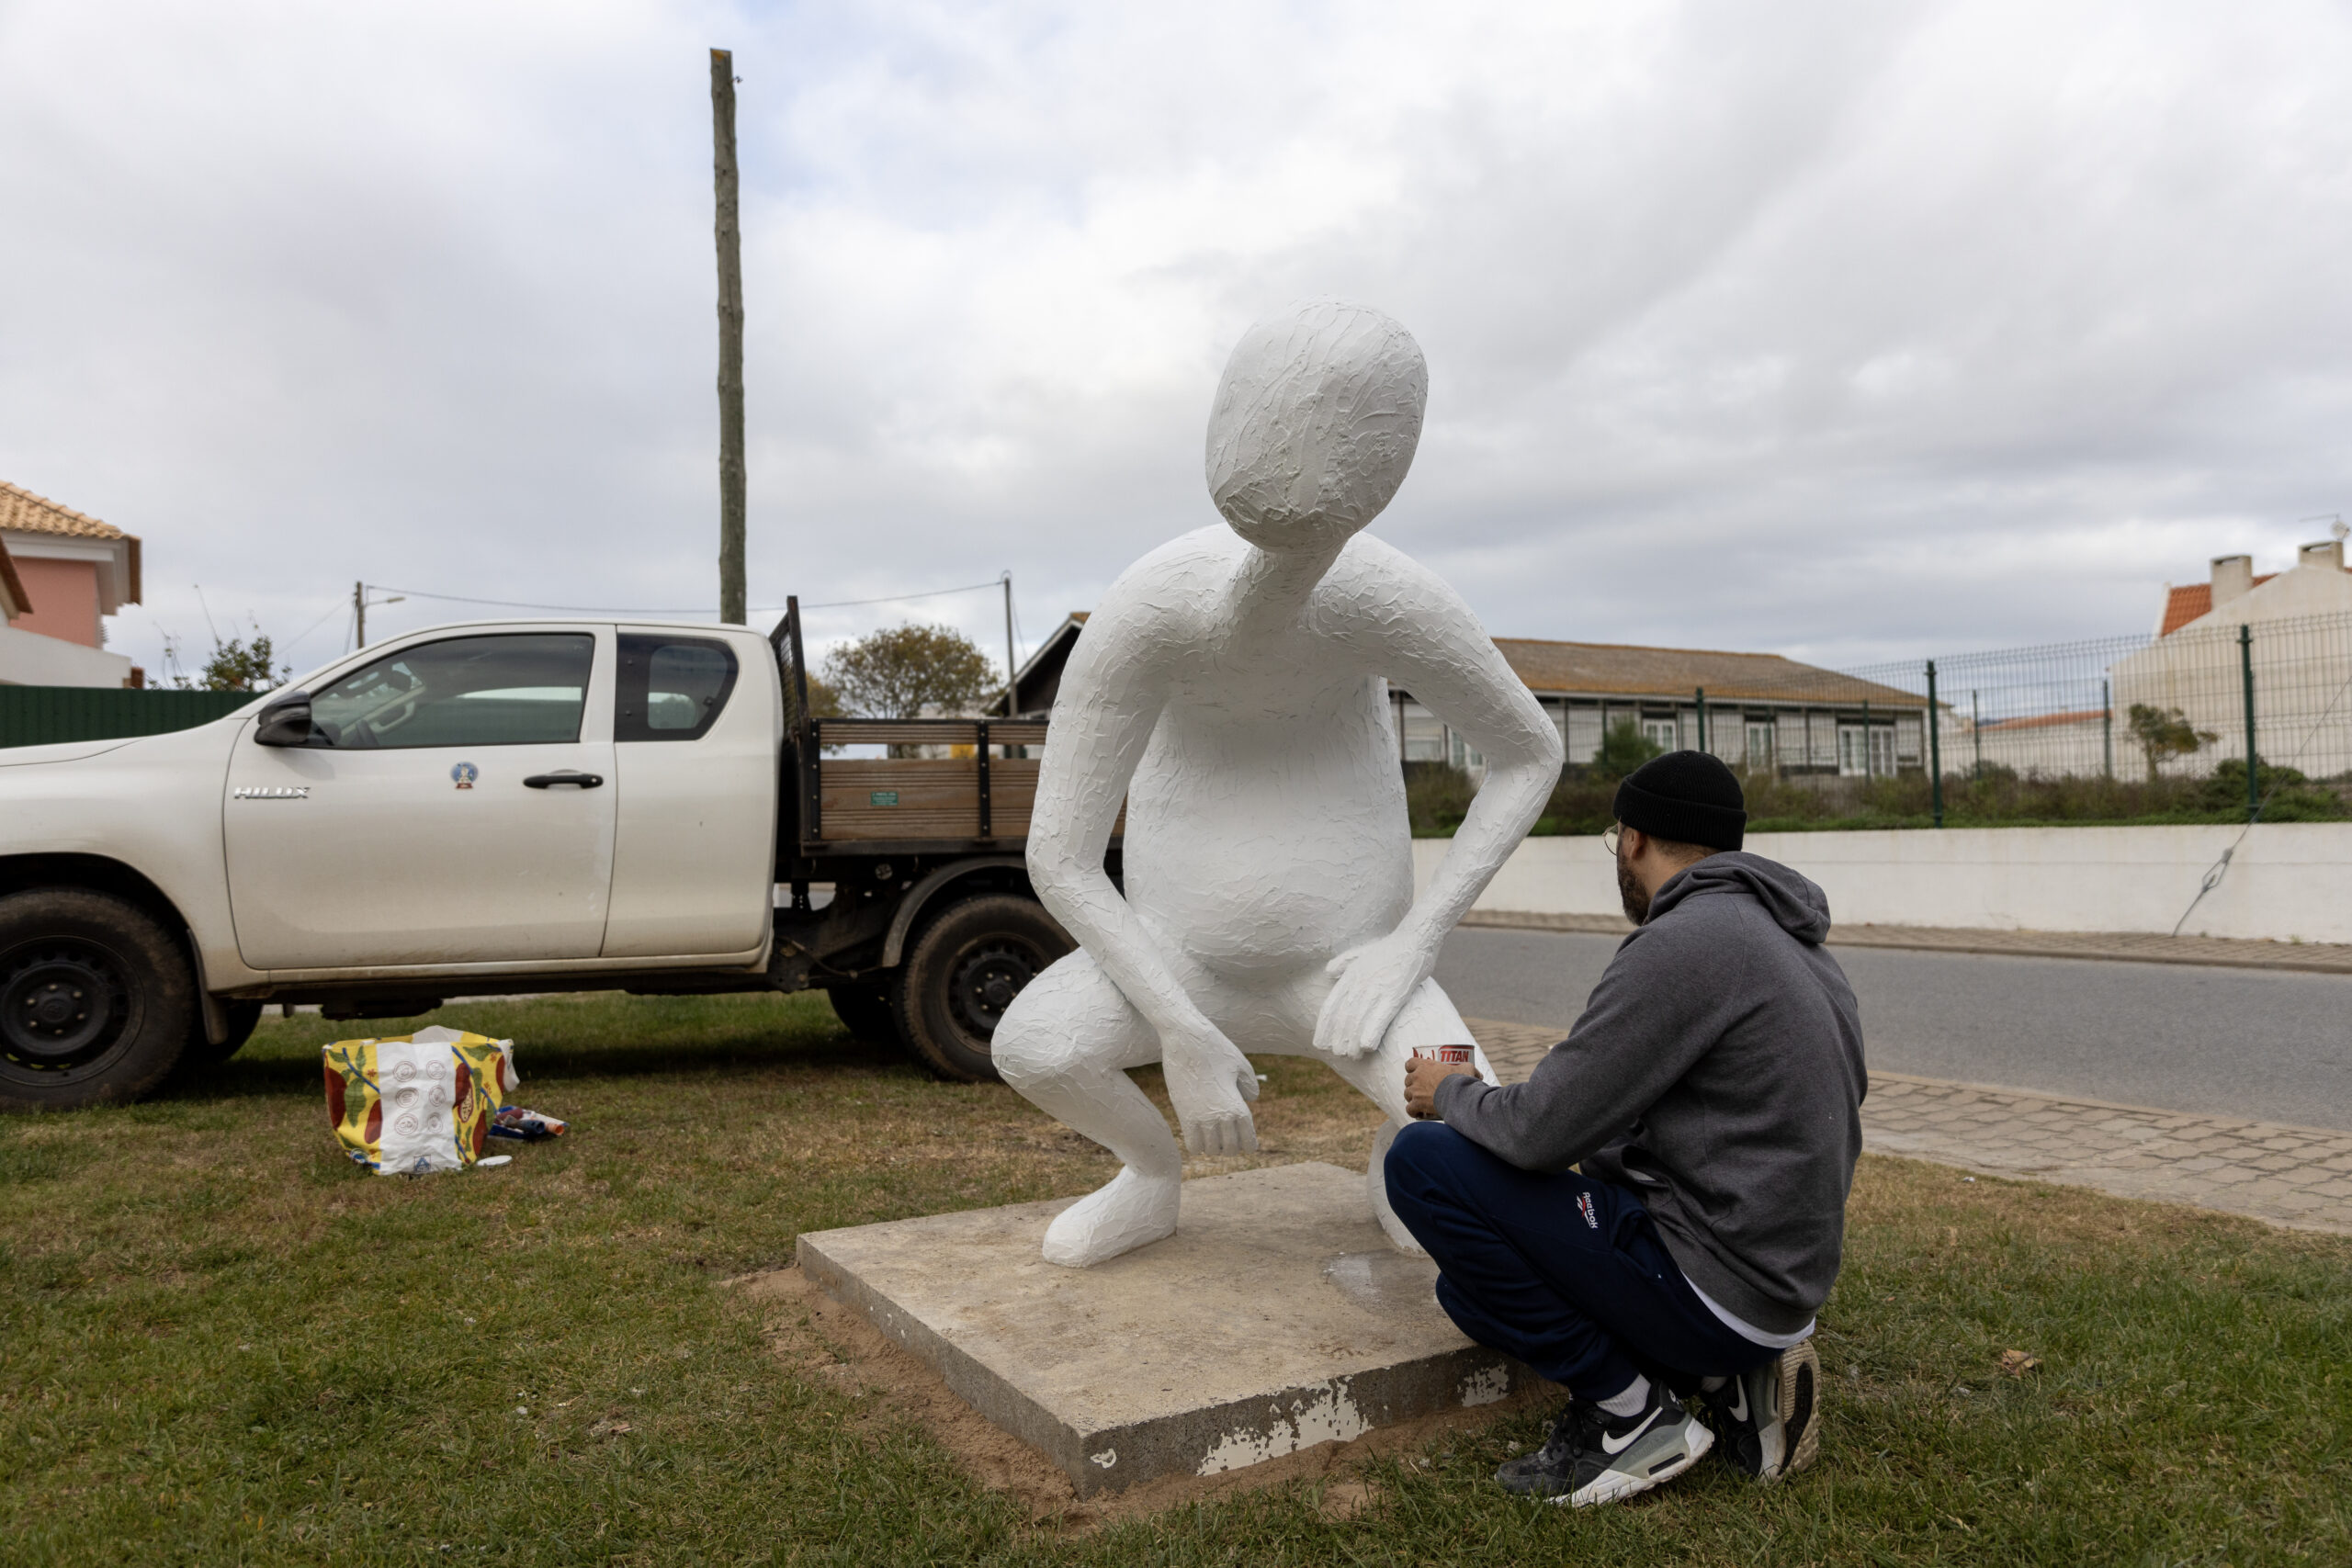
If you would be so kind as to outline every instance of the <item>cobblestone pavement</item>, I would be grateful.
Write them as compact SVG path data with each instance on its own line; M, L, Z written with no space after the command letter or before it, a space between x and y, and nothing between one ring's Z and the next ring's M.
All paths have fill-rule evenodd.
M1996 1175L2092 1187L2119 1196L2189 1203L2294 1227L2352 1235L2352 1134L2125 1106L1894 1074L1873 1073L1862 1116L1866 1149ZM1522 1081L1566 1031L1476 1019L1466 1021L1504 1082Z
M2143 933L2088 933L1934 928L1888 925L1844 925L1832 928L1829 944L2007 955L2148 962L2343 974L2352 974L2352 944L2296 943ZM1473 910L1461 920L1461 926L1569 931L1623 935L1632 927L1619 916Z

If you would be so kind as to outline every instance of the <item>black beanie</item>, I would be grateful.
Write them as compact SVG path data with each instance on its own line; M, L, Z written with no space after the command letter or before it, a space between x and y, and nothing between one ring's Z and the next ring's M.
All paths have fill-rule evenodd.
M1668 752L1643 764L1622 781L1614 797L1613 813L1621 824L1668 840L1696 844L1718 851L1738 851L1742 846L1747 818L1741 786L1729 767L1717 757L1693 750Z

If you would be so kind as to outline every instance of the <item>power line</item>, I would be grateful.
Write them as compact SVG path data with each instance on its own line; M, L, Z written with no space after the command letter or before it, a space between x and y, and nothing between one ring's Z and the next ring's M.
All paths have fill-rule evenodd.
M526 609L568 614L664 615L713 615L712 606L662 608L562 605L454 595L371 583L368 587L416 598L492 607ZM983 590L1001 591L1001 578L985 582L959 587L844 601L805 604L800 607L804 610L859 606L949 595ZM781 614L786 605L750 606L752 611Z

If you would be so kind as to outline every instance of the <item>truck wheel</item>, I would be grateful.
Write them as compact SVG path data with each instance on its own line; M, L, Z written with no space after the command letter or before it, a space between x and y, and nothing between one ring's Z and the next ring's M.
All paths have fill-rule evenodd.
M896 1045L901 1043L887 988L880 985L834 985L827 992L839 1020L854 1037L869 1043Z
M259 1000L223 998L218 1002L227 1022L227 1036L218 1046L208 1039L199 1006L192 1021L180 1066L182 1070L201 1069L220 1065L233 1057L250 1039L264 1011L266 1005Z
M941 1077L970 1083L996 1079L989 1042L1006 1008L1028 982L1075 945L1058 925L1035 900L1010 895L987 895L956 902L933 918L917 937L892 987L891 998L902 1039L921 1062Z
M119 897L77 889L44 889L0 897L0 1110L50 1110L136 1100L169 1075L186 1047L196 1003L192 974L178 943L150 916Z

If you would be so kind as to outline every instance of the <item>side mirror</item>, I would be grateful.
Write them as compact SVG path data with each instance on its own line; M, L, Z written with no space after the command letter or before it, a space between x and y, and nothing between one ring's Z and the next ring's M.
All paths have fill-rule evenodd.
M310 693L296 692L270 705L259 714L254 739L256 744L276 747L301 747L309 742L313 731Z

